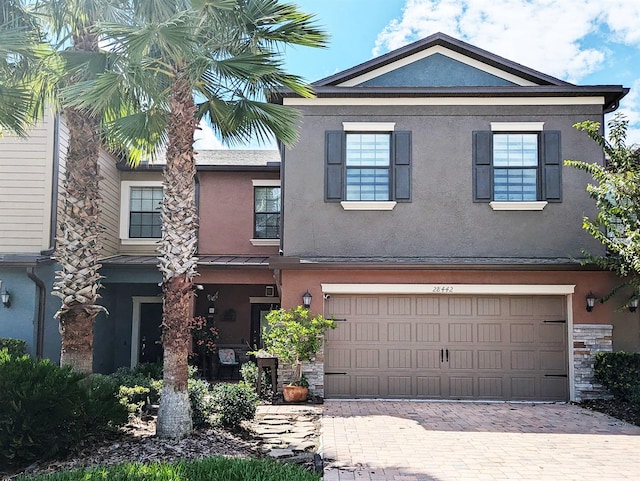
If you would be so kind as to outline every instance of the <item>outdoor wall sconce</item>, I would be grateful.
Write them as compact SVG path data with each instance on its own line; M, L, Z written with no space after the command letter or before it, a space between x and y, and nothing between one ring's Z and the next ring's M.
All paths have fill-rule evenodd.
M302 296L303 304L304 308L309 309L311 304L312 296L309 292L308 289Z
M637 294L634 294L630 299L628 305L629 312L635 312L637 309L639 305L640 301L640 299Z
M5 308L9 308L11 306L11 302L10 293L5 289L7 288L3 288L3 282L4 281L0 280L0 300Z
M591 313L595 304L596 298L592 292L591 291L587 294L586 299L586 311Z

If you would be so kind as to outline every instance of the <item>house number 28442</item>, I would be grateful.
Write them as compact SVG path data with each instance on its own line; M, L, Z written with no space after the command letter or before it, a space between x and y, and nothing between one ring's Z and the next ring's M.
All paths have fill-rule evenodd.
M455 291L454 290L453 286L434 286L432 292L435 293L452 293Z

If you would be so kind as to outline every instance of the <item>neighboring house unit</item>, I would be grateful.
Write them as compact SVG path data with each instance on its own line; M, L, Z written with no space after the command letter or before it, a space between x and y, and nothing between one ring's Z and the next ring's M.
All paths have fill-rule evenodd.
M0 277L2 288L10 294L9 306L0 306L0 337L11 337L26 340L29 353L38 357L47 357L58 363L60 356L60 336L54 315L60 306L60 300L51 294L54 277L57 266L51 258L55 244L55 235L60 199L59 193L65 173L65 159L68 143L68 130L63 119L48 112L42 122L31 130L28 138L22 139L7 133L0 140ZM115 158L105 152L100 153L101 189L107 191L118 182ZM105 212L102 219L106 230L116 223L117 205L109 198L105 198ZM115 252L118 246L105 241L104 253Z
M269 258L278 254L280 229L280 159L277 151L243 151L220 150L197 152L197 193L199 217L198 272L194 316L208 317L215 325L220 335L218 346L235 349L241 358L251 346L260 344L260 326L266 312L280 304L273 273L269 266ZM139 363L158 360L163 353L159 344L162 303L156 248L161 235L160 204L162 197L162 164L131 169L120 164L120 186L118 194L120 209L119 229L114 230L111 235L119 245L118 252L103 259L103 302L110 315L101 314L96 321L94 367L99 372L110 372L121 366L134 366ZM208 376L216 375L215 366L206 366Z
M639 349L638 314L614 313L612 303L585 311L585 298L590 291L603 296L612 286L611 274L578 264L582 248L601 254L603 248L582 230L582 216L597 213L585 190L586 174L563 166L563 159L603 162L602 150L572 125L585 120L603 121L604 114L615 110L628 89L618 86L576 86L525 67L442 34L435 35L314 83L316 98L306 99L285 90L276 101L302 110L300 141L283 155L283 256L271 263L278 273L283 305L296 305L307 288L313 296L312 309L336 318L340 327L328 334L324 354L324 385L314 386L328 397L553 400L579 399L593 394L593 353L612 348L612 326L615 321L619 348Z

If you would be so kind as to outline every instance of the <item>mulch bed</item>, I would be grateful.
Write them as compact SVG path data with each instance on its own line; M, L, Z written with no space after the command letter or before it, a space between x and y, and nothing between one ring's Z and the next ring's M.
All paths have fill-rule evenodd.
M640 426L640 404L636 404L610 399L599 399L595 400L586 400L577 404L586 409L603 413L615 418L622 420L635 425Z

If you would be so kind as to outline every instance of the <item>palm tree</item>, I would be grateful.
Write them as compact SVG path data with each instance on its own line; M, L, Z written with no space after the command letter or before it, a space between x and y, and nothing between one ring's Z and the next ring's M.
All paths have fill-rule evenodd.
M108 128L107 138L114 139L114 145L126 148L134 162L166 145L166 167L164 171L163 228L159 264L163 279L163 310L164 380L157 429L158 435L166 437L182 437L192 430L187 385L187 359L190 342L189 322L194 279L196 275L197 225L193 139L199 120L205 118L224 141L239 142L254 136L264 141L271 132L286 145L296 140L296 116L289 108L269 103L265 96L276 88L285 87L307 97L313 93L299 77L284 72L280 56L283 48L289 45L324 46L327 37L314 25L313 16L302 13L296 6L272 0L131 0L132 16L127 23L102 23L100 32L112 41L108 47L113 67L107 75L77 85L68 92L78 108L100 110L115 104L120 106ZM129 104L111 100L114 92L131 94Z
M63 192L62 208L59 214L58 236L54 256L62 268L56 272L53 294L63 301L56 315L59 319L62 340L60 365L69 365L78 372L91 373L93 366L93 325L97 314L105 309L97 304L100 290L99 258L101 249L99 219L101 200L99 189L100 176L98 166L101 138L100 124L104 119L104 111L90 111L71 105L65 95L65 89L92 78L106 68L104 52L100 50L96 25L99 19L120 18L119 0L43 0L36 3L35 11L47 30L53 35L53 54L45 61L50 79L44 92L53 98L60 114L64 116L69 136Z
M27 134L26 129L38 116L39 111L32 92L38 89L38 75L35 75L34 65L45 50L40 29L35 19L21 0L4 0L0 6L0 136L5 129L23 137Z

